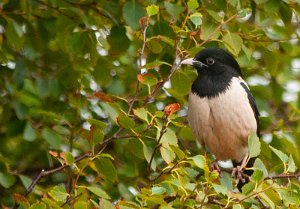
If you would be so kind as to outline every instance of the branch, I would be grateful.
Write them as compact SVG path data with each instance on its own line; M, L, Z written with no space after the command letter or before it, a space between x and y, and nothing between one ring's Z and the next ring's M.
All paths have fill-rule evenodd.
M164 134L166 133L168 124L168 117L169 116L165 115L163 117L163 123L162 128L161 128L159 137L157 141L157 145L155 147L151 156L150 161L148 167L148 172L152 171L151 170L151 165L154 158L156 152L161 145L160 142Z
M283 174L285 173L273 176L268 176L263 179L265 180L269 180L278 179L282 179L289 178L287 179L294 178L299 178L300 176L300 172L292 174Z
M174 55L174 59L170 72L161 82L157 83L157 84L155 88L148 97L144 100L144 104L141 106L143 107L148 103L150 102L152 98L154 98L161 89L165 83L169 80L170 80L171 77L179 67L180 65L180 63L177 63L177 59L180 54L180 50L178 48L180 37L176 37L175 40L174 49L175 53Z
M226 21L222 23L209 35L207 39L202 42L199 46L202 46L210 40L216 32L220 30L223 26L224 25L231 21L232 20L237 17L237 14L232 15L234 16L229 17Z
M66 164L60 166L46 171L43 168L42 170L37 177L33 180L31 184L27 189L25 194L24 195L25 197L29 195L32 191L33 189L43 177L50 175L54 173L56 173L63 170L68 167L70 166ZM91 154L91 152L87 152L80 156L75 159L74 163L76 163L90 156Z
M78 163L78 162L91 156L95 153L100 154L106 148L108 144L114 140L119 138L119 134L123 129L124 128L119 128L115 133L115 134L94 147L94 151L89 151L81 155L75 159L74 164ZM59 172L70 166L70 165L65 164L49 170L46 170L42 169L42 170L37 177L33 180L31 184L27 189L24 195L25 197L28 196L43 177ZM124 138L122 137L120 137L120 138Z
M139 54L139 58L138 62L139 64L138 69L141 69L142 65L142 60L143 58L146 45L146 41L147 39L146 34L149 23L149 17L143 17L145 18L141 18L140 23L143 36L143 41L141 49ZM137 84L135 92L135 96L134 96L129 104L128 114L130 114L130 113L137 98L139 93L140 86L140 82L141 81L137 80Z

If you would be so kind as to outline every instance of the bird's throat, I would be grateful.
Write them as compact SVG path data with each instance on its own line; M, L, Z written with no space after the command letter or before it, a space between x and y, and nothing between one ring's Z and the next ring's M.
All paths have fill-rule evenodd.
M212 98L226 92L230 85L234 76L230 75L231 76L225 74L215 75L213 76L205 74L199 74L199 75L193 83L191 91L196 94L202 98L205 97Z

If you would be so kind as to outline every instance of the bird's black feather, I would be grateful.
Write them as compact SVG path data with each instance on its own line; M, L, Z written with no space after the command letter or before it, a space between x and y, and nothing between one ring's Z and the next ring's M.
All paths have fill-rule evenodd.
M245 90L248 96L248 99L252 109L255 116L255 117L257 124L257 134L258 138L260 136L259 123L259 115L260 115L257 107L256 104L255 100L253 96L248 88L245 83L242 82L240 83L241 85Z

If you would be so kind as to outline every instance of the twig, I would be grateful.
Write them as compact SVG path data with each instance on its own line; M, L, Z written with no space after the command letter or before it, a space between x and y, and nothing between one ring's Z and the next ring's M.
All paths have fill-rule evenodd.
M142 61L144 54L147 39L146 34L149 22L149 17L147 17L146 22L142 21L141 26L143 37L143 41L141 49L139 55L139 61L138 59L139 64L138 69L141 69L142 65ZM137 84L134 96L129 104L128 115L132 110L133 106L138 96L140 87L140 82L141 81L137 80Z
M60 166L49 170L45 170L43 169L36 178L32 181L31 185L27 188L26 192L24 195L25 197L29 195L38 182L44 177L63 170L68 167L70 166L66 164ZM97 144L94 148L94 152L92 153L96 153L98 154L102 152L106 147L109 143L118 138L118 134L124 129L122 128L121 128L117 130L114 135L100 143L101 144ZM93 152L89 151L85 153L76 158L74 162L75 164L86 158L90 157L93 154L91 153Z
M148 97L144 100L144 104L141 106L143 107L148 103L150 102L152 98L154 98L159 91L160 91L163 86L172 76L178 68L181 65L177 63L177 59L180 53L179 49L178 48L179 41L180 37L176 37L175 40L174 49L175 53L174 55L174 59L170 72L161 82L157 83L156 87L155 88Z
M280 179L289 178L287 179L292 178L299 178L300 176L300 172L292 174L281 174L273 176L268 176L263 179L266 180Z
M183 159L182 159L178 161L172 166L172 167L167 170L162 170L164 171L160 172L160 174L154 178L150 180L151 182L155 181L162 176L162 175L170 172L175 168L181 163Z
M168 124L168 117L169 116L165 115L163 117L163 123L162 128L161 128L159 137L157 141L157 143L154 149L149 162L148 168L148 172L152 171L151 170L152 161L153 161L156 151L160 148L161 145L160 142L164 134L166 133Z
M63 207L67 204L68 204L82 195L84 193L79 193L79 194L73 197L68 198L61 206L62 207Z
M207 39L202 42L199 46L202 46L210 40L216 32L220 30L223 26L224 25L226 24L232 20L237 17L237 14L234 14L234 15L230 17L225 21L218 26L207 38Z
M66 164L65 164L63 165L62 165L53 169L47 170L46 172L43 168L42 170L37 177L33 180L31 184L27 189L25 194L24 195L25 197L29 195L32 191L33 189L36 185L42 178L51 174L56 173L63 170L68 167L70 166ZM90 156L91 152L87 152L75 159L74 163L76 163Z

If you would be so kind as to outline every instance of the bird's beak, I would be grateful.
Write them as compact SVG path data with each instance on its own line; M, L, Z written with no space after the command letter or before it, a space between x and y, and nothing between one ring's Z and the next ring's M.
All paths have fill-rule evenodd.
M195 58L189 58L184 60L180 63L182 64L189 65L195 66L193 67L197 67L208 66L203 63L199 61L195 60L193 59Z
M196 61L192 58L189 58L184 60L180 63L182 64L191 65L194 65L192 64Z

